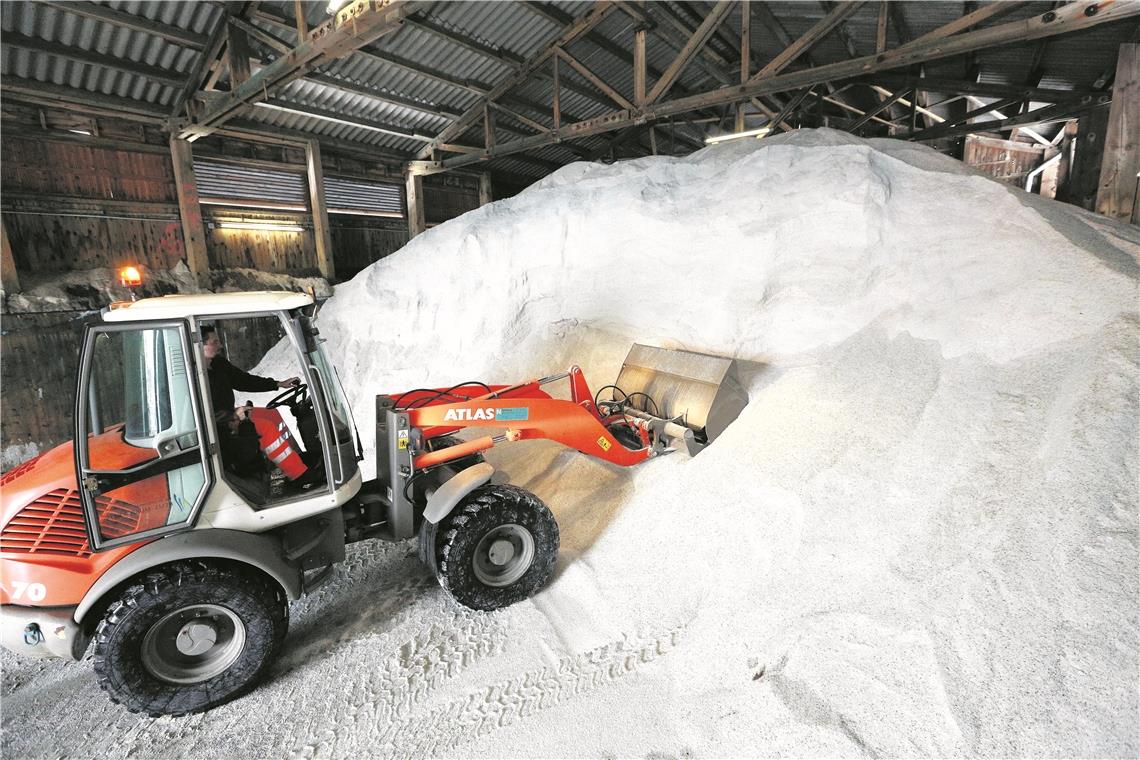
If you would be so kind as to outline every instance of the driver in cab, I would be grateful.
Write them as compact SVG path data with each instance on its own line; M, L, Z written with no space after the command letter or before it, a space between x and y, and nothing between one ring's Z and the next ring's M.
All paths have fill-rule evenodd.
M306 469L299 456L296 447L277 411L273 409L260 409L249 404L235 407L235 391L266 392L281 389L295 389L300 387L299 377L293 377L280 381L251 374L236 367L222 355L222 345L215 327L203 326L201 331L213 412L219 424L219 439L223 464L241 491L254 502L263 503L268 495L268 485L264 482L266 458L283 470L291 480L297 479Z
M222 355L222 345L215 328L211 326L203 326L201 330L204 354L207 362L210 393L215 415L232 412L239 421L247 419L250 406L235 407L235 390L251 392L266 392L280 389L293 388L299 385L299 377L293 377L280 381L250 374L236 367Z

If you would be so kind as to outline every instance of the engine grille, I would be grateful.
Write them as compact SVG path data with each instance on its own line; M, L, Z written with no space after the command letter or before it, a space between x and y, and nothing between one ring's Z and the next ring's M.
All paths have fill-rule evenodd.
M91 555L85 527L85 519L78 492L74 490L57 489L34 501L19 512L0 533L0 551L64 555L83 558ZM124 536L138 531L142 512L133 504L101 496L96 499L102 534L107 539Z
M7 552L20 552L63 555L82 557L90 556L82 506L77 491L62 489L56 489L29 504L16 515L0 533L0 550Z

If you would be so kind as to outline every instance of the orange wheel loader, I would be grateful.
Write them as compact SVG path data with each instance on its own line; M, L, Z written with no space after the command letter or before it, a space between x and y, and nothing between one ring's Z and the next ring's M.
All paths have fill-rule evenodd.
M493 468L481 454L501 442L545 438L625 467L682 446L694 453L723 430L748 402L733 374L732 360L635 345L607 400L593 396L577 366L561 374L512 385L465 384L376 396L376 479L363 482L358 465L362 451L346 397L314 323L318 304L305 293L268 292L167 296L111 305L85 328L74 412L74 439L6 473L0 483L0 617L4 647L24 656L81 659L93 644L95 677L111 699L133 712L179 715L207 710L248 690L267 672L286 636L289 603L327 579L351 541L418 539L420 556L454 600L473 609L493 610L532 596L551 578L559 544L559 528L544 502L522 488L492 482ZM210 384L200 328L222 318L270 320L285 337L274 350L285 349L303 368L302 382L251 413L258 435L260 466L243 474L226 462L228 425L211 414ZM570 399L553 398L544 387L568 380ZM486 434L462 442L451 434L466 428L486 428ZM286 425L281 410L292 412L293 425Z

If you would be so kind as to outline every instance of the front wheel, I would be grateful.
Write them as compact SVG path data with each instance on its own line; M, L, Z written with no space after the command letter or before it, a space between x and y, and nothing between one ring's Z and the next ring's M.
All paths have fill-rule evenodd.
M110 607L95 633L95 670L99 684L115 702L134 712L143 712L153 716L201 712L238 696L263 677L284 638L287 626L287 606L283 593L266 579L232 569L193 562L181 562L150 572L125 591L120 599Z
M495 610L530 597L548 582L552 574L559 547L559 531L555 519L543 502L526 490L513 486L488 484L471 491L441 523L436 532L436 571L442 586L461 604L476 610Z

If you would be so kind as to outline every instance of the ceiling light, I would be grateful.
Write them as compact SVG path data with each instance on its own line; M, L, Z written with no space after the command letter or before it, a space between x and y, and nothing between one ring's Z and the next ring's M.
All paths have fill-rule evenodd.
M756 137L762 137L771 131L771 127L766 127L768 126L736 133L732 133L709 137L705 139L705 144L714 144L731 140L736 139L755 136Z
M73 133L87 136L91 136L93 134L91 130L78 128L74 128L72 129L68 129L68 131Z
M330 0L326 8L326 13L329 15L335 15L342 7L348 3L348 0Z
M276 222L265 222L238 220L218 221L218 227L225 229L233 229L263 231L284 232L303 232L305 227L295 224Z

